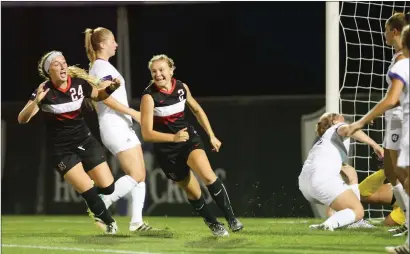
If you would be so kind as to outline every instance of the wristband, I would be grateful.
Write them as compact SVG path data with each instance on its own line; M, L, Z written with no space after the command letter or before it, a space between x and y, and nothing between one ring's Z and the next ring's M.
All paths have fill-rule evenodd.
M110 86L108 86L105 88L105 92L109 95L110 95L117 89L114 89Z

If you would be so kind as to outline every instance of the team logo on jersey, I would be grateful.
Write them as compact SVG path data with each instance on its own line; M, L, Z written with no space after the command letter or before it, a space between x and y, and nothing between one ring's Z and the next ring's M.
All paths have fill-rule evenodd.
M399 135L397 134L392 134L391 138L394 143L398 141L399 139Z
M62 162L61 161L58 165L58 168L61 170L59 171L64 171L66 169L66 165Z

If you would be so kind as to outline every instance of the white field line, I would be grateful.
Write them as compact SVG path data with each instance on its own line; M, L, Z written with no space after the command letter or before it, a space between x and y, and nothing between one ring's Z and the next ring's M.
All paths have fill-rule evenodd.
M87 252L108 253L113 253L134 254L159 254L161 253L147 252L143 252L127 250L123 250L103 249L89 249L85 248L65 247L44 246L34 245L29 245L9 244L1 244L2 247L17 248L34 249L55 250L66 251L83 252Z

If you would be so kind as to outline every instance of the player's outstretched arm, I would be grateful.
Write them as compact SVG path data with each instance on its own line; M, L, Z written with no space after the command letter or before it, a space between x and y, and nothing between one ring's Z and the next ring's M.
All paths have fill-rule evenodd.
M221 146L221 142L216 138L208 118L206 114L202 108L199 104L193 97L187 85L183 84L187 92L187 103L191 111L195 116L197 120L209 136L211 145L212 145L212 150L218 152Z
M46 82L44 82L37 88L36 93L36 95L34 100L29 100L18 116L18 123L20 124L24 124L29 122L33 116L37 114L39 110L39 106L41 102L47 93L48 93L49 89L44 90L44 86Z
M103 99L103 103L112 109L122 114L126 114L131 116L136 122L140 123L141 119L140 114L141 113L131 108L124 105L117 100L111 96L104 100Z
M402 91L404 86L403 82L399 79L392 79L392 85L385 97L371 110L364 116L358 121L351 124L349 136L356 131L360 129L365 125L373 120L377 117L381 115L389 109L394 108L399 103L400 99L400 95Z
M110 80L99 82L98 87L100 88L93 87L90 98L95 101L102 101L106 99L111 96L111 95L120 85L120 80L116 79L115 79L111 81Z
M153 99L150 94L146 94L142 97L140 106L141 118L141 129L142 135L145 141L150 142L157 142L161 143L166 142L185 142L190 138L186 130L187 128L182 129L178 133L174 134L164 133L153 130L153 124L154 114L153 116L154 108L154 103Z
M345 124L345 125L340 126L337 131L340 136L345 137L350 137L354 139L367 144L372 147L379 158L383 158L384 156L384 150L371 138L367 135L361 130L355 131L357 132L352 133L351 129L351 125L349 125Z

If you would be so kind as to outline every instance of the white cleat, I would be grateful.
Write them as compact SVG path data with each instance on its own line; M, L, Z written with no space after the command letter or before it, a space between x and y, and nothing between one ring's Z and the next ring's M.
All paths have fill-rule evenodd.
M320 224L316 224L312 225L309 226L310 229L321 230L330 231L334 231L334 230L331 226L324 223Z
M130 223L129 230L129 231L134 232L138 232L149 231L153 229L153 228L146 223L147 222L141 221L143 222L135 223Z
M391 229L388 230L388 232L392 233L392 234L394 237L403 236L408 234L408 229L404 224L403 226Z
M388 253L397 254L410 254L409 245L409 243L407 242L402 245L394 247L386 247L385 249Z
M374 228L376 227L369 222L363 219L360 220L351 224L346 227L350 229L359 228Z
M118 227L116 221L113 222L109 224L105 224L102 220L96 217L94 218L95 222L95 223L99 229L101 229L104 233L112 235L116 234L118 230Z
M212 223L205 220L204 219L205 224L209 227L212 232L213 235L217 237L228 237L229 235L228 231L225 229L224 224L223 224L219 222Z

